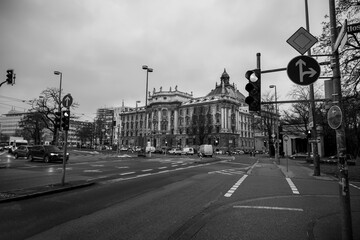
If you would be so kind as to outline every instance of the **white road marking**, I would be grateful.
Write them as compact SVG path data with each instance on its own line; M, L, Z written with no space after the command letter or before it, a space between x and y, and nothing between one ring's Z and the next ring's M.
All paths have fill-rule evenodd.
M176 171L183 170L191 168L200 167L211 165L213 165L216 163L206 163L208 164L194 165L183 168L178 168L170 170L157 172L153 173L145 174L138 175L126 178L120 178L108 180L103 181L102 183L105 184L110 183L114 183L122 181L130 180L142 177L156 175L164 173Z
M278 210L295 211L302 211L300 212L304 211L303 209L299 208L292 208L276 207L260 206L233 206L233 208L237 208L254 209L259 209L274 210Z
M166 169L168 167L160 167L157 169Z
M359 190L360 190L360 187L350 183L349 185Z
M85 170L82 172L103 172L100 170Z
M248 168L239 168L237 169L228 169L220 170L216 171L208 172L208 174L212 174L216 173L228 175L241 175L239 174L243 175L244 173L247 169Z
M127 173L118 174L122 176L127 175L134 174L136 172L125 172Z
M96 164L92 165L89 166L93 167L104 167L104 165L102 164Z
M126 169L130 167L126 166L121 166L123 167L116 166L116 168L121 169L125 169L126 167Z
M249 175L245 175L241 177L233 186L224 196L227 197L231 197L232 195L240 185L247 177Z
M154 170L152 169L144 169L146 170L142 170L142 172L146 172Z
M300 194L298 190L295 185L290 178L286 178L287 181L294 195L295 194Z

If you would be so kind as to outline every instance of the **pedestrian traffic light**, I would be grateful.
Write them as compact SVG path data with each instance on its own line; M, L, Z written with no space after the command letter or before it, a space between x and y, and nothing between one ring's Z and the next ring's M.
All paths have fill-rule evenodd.
M55 129L60 129L61 123L61 119L62 115L61 117L62 112L55 112L55 116L54 125Z
M260 69L253 69L255 70L250 70L246 72L245 76L249 81L248 85L247 83L244 89L249 92L249 96L245 98L245 102L249 105L249 111L258 111L258 113L261 109L261 73Z
M62 129L66 131L69 130L70 120L70 111L68 110L63 110L62 113L61 123Z
M6 80L8 84L13 84L14 76L14 71L13 69L9 69L8 71L7 69Z

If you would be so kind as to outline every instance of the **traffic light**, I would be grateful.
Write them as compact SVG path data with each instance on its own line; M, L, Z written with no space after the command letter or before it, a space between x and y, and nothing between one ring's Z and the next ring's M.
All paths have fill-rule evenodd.
M260 111L261 109L261 73L260 69L253 69L255 70L250 70L246 72L245 76L249 81L248 85L247 83L244 89L249 92L249 96L245 98L245 102L249 105L249 111Z
M61 116L62 118L61 114L63 113L59 112L55 112L55 118L54 125L55 129L60 129L61 123Z
M308 130L307 133L307 137L309 140L312 136L312 134L311 130Z
M68 110L63 110L62 113L61 123L62 129L66 131L69 130L70 120L70 111Z
M13 84L14 82L13 83L14 77L14 71L13 69L9 69L8 71L7 69L6 80L8 84Z

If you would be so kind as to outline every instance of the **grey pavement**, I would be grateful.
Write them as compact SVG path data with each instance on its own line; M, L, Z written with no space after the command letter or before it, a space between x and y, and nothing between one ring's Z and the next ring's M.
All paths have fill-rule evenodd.
M339 181L336 177L322 173L318 176L314 176L314 170L305 166L299 161L283 158L280 161L280 166L278 163L277 165L286 178L306 178L318 180L329 181ZM340 218L339 213L335 215L330 215L322 218L313 223L312 227L313 231L313 236L310 236L310 239L323 240L334 240L338 239L339 234L337 229L341 229L340 222ZM356 211L352 211L353 239L360 239L360 228L357 226L360 226L360 212Z

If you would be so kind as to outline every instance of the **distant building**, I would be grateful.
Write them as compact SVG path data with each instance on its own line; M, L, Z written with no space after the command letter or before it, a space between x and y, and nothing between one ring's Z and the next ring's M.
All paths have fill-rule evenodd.
M19 123L23 117L28 113L26 112L22 112L14 110L10 110L7 114L4 114L0 116L0 133L9 136L14 136L16 132L17 131L21 130L21 127L19 125Z
M121 145L126 147L145 146L145 141L149 143L156 148L193 146L197 147L202 144L212 144L217 149L225 151L244 150L248 151L254 150L255 144L254 140L253 117L248 110L244 95L237 90L234 84L230 84L228 72L225 69L221 76L219 84L215 83L215 89L211 90L207 96L196 98L191 94L179 91L176 87L165 92L161 87L159 91L153 90L152 95L149 91L147 109L143 106L137 109L130 109L121 113L121 133L120 137ZM147 113L147 123L145 126L145 113Z

